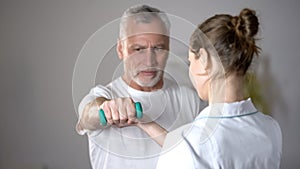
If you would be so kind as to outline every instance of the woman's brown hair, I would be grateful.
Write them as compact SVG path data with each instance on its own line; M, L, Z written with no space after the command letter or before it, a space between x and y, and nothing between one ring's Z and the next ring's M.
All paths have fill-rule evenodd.
M260 48L256 46L254 37L257 33L259 24L255 11L245 8L240 12L239 16L234 16L223 14L214 16L208 19L204 22L198 26L191 36L190 41L190 50L197 55L200 49L200 48L204 48L210 53L210 49L209 44L215 49L219 57L225 71L225 75L228 75L232 73L236 73L238 75L244 75L246 72L252 61L253 56L259 54ZM202 39L204 34L209 41L209 43Z

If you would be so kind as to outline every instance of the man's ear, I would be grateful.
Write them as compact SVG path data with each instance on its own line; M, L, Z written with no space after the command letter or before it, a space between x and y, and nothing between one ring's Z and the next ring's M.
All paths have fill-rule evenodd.
M118 38L117 45L117 49L116 47L117 53L118 55L121 60L122 60L124 56L123 51L123 45L121 40L119 39Z
M204 69L207 70L211 67L210 62L209 54L208 53L206 49L202 48L200 48L199 53L200 57L199 59Z

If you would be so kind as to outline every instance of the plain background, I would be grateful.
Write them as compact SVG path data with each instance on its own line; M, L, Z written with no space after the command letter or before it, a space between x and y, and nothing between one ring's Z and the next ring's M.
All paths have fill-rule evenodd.
M182 1L166 0L125 0L119 1L115 0L107 1L85 0L0 0L0 9L0 109L1 113L0 124L0 169L11 169L26 168L31 169L44 167L48 169L86 169L90 168L88 153L87 137L76 135L75 128L77 118L72 96L72 78L76 60L85 43L92 34L109 22L120 17L126 8L135 4L145 3L156 6L168 13L184 18L195 25L207 18L218 13L226 13L237 15L242 8L248 7L256 10L261 21L260 32L260 42L263 52L257 63L262 83L263 92L267 98L267 102L272 111L272 115L279 123L282 129L283 139L282 169L300 169L299 153L300 125L299 105L300 101L299 78L300 70L299 47L300 35L299 31L300 23L300 2L296 0L281 1L277 0L241 0L237 1L229 0L186 0ZM89 91L89 86L84 86L81 90L81 96ZM191 32L184 29L184 24L182 30L188 38ZM105 82L112 77L102 77L100 81ZM182 54L187 54L187 51L177 51ZM118 62L117 56L114 61Z

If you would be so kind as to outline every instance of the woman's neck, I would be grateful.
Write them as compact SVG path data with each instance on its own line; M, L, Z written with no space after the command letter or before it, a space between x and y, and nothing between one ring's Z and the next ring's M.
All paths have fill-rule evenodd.
M238 76L232 75L234 76L229 76L226 81L225 98L225 102L227 103L241 101L245 99L244 82L244 77L242 76Z
M209 104L216 103L228 103L240 101L245 99L244 86L243 81L244 83L244 77L242 76L231 75L222 80L217 80L211 85L214 85L210 88L215 90L214 91L210 90L209 95Z

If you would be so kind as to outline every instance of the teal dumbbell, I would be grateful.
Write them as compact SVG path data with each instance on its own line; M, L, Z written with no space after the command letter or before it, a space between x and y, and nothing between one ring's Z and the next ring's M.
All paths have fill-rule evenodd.
M136 116L139 120L140 119L143 117L143 112L142 107L140 102L135 102ZM107 124L107 120L105 116L105 114L103 110L104 109L100 109L99 111L100 123L102 126L106 126Z

